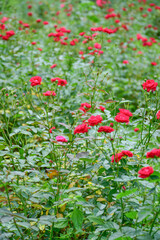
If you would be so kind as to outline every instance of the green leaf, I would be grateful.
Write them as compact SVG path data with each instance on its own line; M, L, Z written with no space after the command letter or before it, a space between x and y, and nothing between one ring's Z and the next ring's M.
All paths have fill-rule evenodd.
M96 229L96 232L104 231L114 229L119 229L119 225L113 222L109 221L108 222L104 222L106 223Z
M55 228L65 228L68 224L68 223L67 219L65 219L61 218L63 219L58 219L56 223L54 225Z
M5 142L4 144L0 144L0 150L2 150L6 148Z
M124 234L119 231L114 233L109 237L109 239L107 240L117 240L124 235Z
M137 188L133 188L135 189L124 191L126 192L119 193L116 197L116 199L121 199L119 198L125 197L134 193L137 191Z
M81 230L82 229L82 225L84 216L83 217L83 212L77 208L75 208L71 216L71 219L75 228L77 229L75 230Z
M141 222L142 221L149 216L152 215L151 210L149 210L145 209L147 210L142 210L139 212L138 213L138 222Z
M99 18L94 15L90 16L87 16L88 19L96 23L100 21Z
M29 223L25 222L16 222L18 226L19 226L23 227L27 229L31 228L31 225Z
M137 217L137 212L133 211L129 211L131 212L125 213L126 217L133 219L136 219Z
M42 151L43 158L44 157L45 157L53 150L49 147L46 147L46 149Z
M104 224L104 220L100 217L92 216L88 216L88 219L92 222L96 224L100 224L100 225Z

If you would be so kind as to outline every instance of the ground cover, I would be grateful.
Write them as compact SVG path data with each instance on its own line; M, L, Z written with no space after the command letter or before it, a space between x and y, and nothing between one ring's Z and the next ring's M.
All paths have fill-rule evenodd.
M0 23L0 164L0 239L4 240L13 239L42 239L56 240L60 239L69 240L83 239L94 240L160 240L160 165L159 161L160 155L160 78L159 74L160 56L160 6L158 0L149 1L143 0L134 1L76 0L62 0L57 1L45 0L40 1L0 0Z

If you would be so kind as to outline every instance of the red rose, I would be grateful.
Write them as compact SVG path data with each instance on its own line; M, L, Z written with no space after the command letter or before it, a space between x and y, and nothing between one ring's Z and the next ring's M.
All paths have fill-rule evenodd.
M154 171L152 167L150 166L146 167L144 167L138 171L139 177L142 178L146 178L150 176Z
M135 132L139 131L139 128L135 128L134 130Z
M50 95L55 96L56 96L56 93L53 91L48 91L42 94L45 96L52 96Z
M105 109L105 107L101 106L100 106L99 108L103 113Z
M61 136L56 136L56 141L59 142L68 142L68 141L65 137Z
M149 158L160 157L160 149L153 149L149 152L147 152L146 157Z
M97 125L103 121L102 117L99 115L96 116L92 115L88 120L88 122L90 126L94 126Z
M110 162L115 162L113 161L118 162L119 162L123 156L133 157L133 153L127 150L123 150L123 151L114 155L112 155L111 159L112 161Z
M121 153L118 153L114 155L112 155L111 159L112 161L110 162L115 162L113 161L118 162L119 162L123 156L124 155L120 152Z
M127 60L123 60L123 64L129 64L129 61Z
M110 133L116 130L114 130L114 129L108 126L101 126L100 128L99 126L98 132L103 132Z
M158 64L155 62L151 62L151 65L156 66Z
M81 107L85 107L87 110L92 107L91 106L91 105L85 102L86 103L82 103L81 106Z
M159 118L160 120L160 110L159 110L156 115L158 120Z
M86 33L84 32L79 33L80 36L82 36Z
M64 86L68 83L67 82L65 79L59 79L61 78L57 79L58 81L57 85Z
M30 43L33 45L36 45L36 42L35 41Z
M55 127L52 127L49 131L51 133L53 132L51 131L55 129Z
M152 79L150 80L148 80L142 84L144 90L147 89L147 92L151 91L153 91L151 92L156 91L156 88L157 86L159 84Z
M104 5L108 2L101 0L96 0L96 2L97 6L102 7L104 6L102 5Z
M51 81L51 82L55 82L57 80L61 80L61 78L57 77L56 78L52 78Z
M127 150L123 150L122 153L124 157L125 155L129 157L133 157L133 153Z
M50 23L48 21L44 21L43 23L44 25L48 25Z
M125 115L130 117L134 115L128 110L124 109L119 109L120 113L124 114Z
M6 31L6 36L10 37L16 34L15 33L13 30L9 30L11 31Z
M33 77L30 79L31 85L32 86L41 85L42 79L40 76L37 76Z
M57 65L58 64L53 64L50 68L52 69L56 67Z
M122 113L118 113L115 118L116 121L118 122L125 123L129 123L129 116L126 115Z
M75 128L74 133L75 134L81 133L85 133L89 131L87 130L91 128L87 126L89 125L85 124L80 124L82 125L79 125Z
M37 48L37 50L42 51L42 48Z
M95 43L94 46L94 48L99 49L101 49L101 44L97 43Z
M28 12L28 16L32 16L33 15L32 12Z

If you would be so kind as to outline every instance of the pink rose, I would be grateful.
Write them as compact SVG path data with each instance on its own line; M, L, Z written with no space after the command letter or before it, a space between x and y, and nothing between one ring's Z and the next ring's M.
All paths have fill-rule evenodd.
M65 137L61 136L56 136L57 143L58 142L68 142L68 141Z

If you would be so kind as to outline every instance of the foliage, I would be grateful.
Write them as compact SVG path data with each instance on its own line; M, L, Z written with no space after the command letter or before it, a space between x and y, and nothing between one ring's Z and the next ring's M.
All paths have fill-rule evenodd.
M103 1L79 0L53 1L49 0L35 1L3 0L1 5L0 20L0 107L0 236L1 240L14 239L42 239L56 240L60 239L115 240L156 240L160 239L159 217L160 187L159 159L160 155L160 108L159 104L160 94L160 79L159 75L160 53L159 47L160 43L159 24L160 8L156 0L151 4L146 0L132 1L128 0L124 1ZM99 130L99 126L107 126L104 130Z

